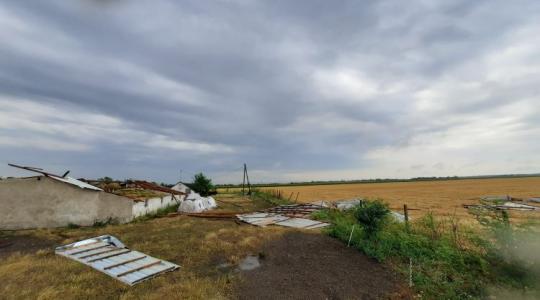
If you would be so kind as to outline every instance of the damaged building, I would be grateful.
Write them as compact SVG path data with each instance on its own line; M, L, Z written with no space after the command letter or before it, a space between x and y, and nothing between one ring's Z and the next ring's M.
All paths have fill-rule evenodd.
M90 226L98 222L113 220L119 223L130 222L133 218L154 212L161 208L180 203L184 193L166 188L144 181L134 181L136 187L128 190L115 191L116 194L106 192L99 188L82 181L69 177L67 173L62 176L49 173L37 168L21 167L26 170L40 173L42 175L22 178L9 178L0 181L0 229L21 229L63 227L72 224L83 226ZM15 167L21 166L11 165Z

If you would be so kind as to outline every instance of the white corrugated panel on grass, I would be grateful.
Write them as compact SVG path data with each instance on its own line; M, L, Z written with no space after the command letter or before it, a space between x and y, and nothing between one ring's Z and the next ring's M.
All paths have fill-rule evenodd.
M289 218L289 219L282 221L277 222L274 224L282 226L298 228L311 229L319 228L327 226L331 225L330 224L318 221L308 219L300 218Z
M288 227L312 229L323 227L330 225L330 224L313 220L301 218L292 218L278 214L268 213L251 213L249 214L237 215L237 218L242 221L250 224L259 226L264 227L270 225L278 225Z
M107 235L84 240L79 242L55 248L55 253L80 262L106 274L129 285L133 285L145 280L149 279L162 273L175 270L180 267L176 264L158 259L137 251L133 251L125 247L119 240L112 236Z
M273 224L277 222L282 221L289 219L288 217L276 214L268 213L253 213L249 214L237 215L237 218L240 220L250 224L259 226L264 227Z

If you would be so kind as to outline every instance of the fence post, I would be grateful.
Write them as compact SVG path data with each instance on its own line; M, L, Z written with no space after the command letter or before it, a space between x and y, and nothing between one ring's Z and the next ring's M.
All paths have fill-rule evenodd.
M409 222L408 209L406 204L404 204L404 217L405 221L406 231L409 232Z
M351 239L352 241L352 236L354 231L355 225L353 225L351 231L350 236L348 242L348 247L350 247Z
M409 287L412 287L413 286L412 275L412 258L409 258Z

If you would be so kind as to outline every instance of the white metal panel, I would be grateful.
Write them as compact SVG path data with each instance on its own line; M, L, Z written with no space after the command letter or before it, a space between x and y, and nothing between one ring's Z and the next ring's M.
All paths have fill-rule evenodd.
M81 181L67 176L63 178L61 177L52 176L48 176L49 178L76 186L80 188L93 190L98 191L103 191L103 190L99 188Z
M238 219L247 223L248 223L259 226L264 227L268 225L275 224L276 222L283 221L289 219L288 217L280 215L269 213L251 213L253 214L249 214L237 215Z
M282 226L299 228L312 229L323 227L330 225L330 224L318 221L308 219L300 218L290 218L279 214L265 213L253 213L251 214L236 215L238 219L247 223L263 227L270 225L278 225Z
M180 267L173 263L158 259L137 251L133 251L127 248L117 239L111 236L106 235L59 247L55 250L56 254L61 255L80 262L119 280L127 284L132 285L151 278L165 272L176 270Z
M289 219L275 223L277 225L289 227L300 228L311 229L323 227L330 225L330 224L318 221L308 219L298 218L289 218Z

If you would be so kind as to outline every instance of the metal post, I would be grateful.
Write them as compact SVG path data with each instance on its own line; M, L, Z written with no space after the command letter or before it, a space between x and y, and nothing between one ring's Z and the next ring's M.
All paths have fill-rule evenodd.
M350 236L348 242L348 247L350 247L351 239L352 241L352 236L354 231L355 225L353 225L351 231Z

